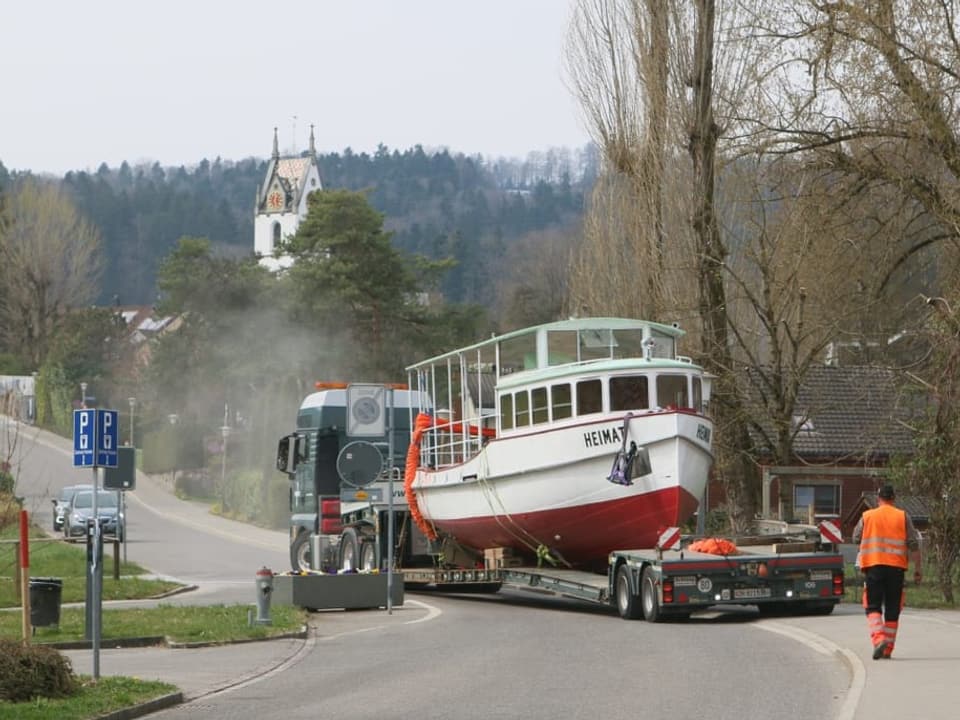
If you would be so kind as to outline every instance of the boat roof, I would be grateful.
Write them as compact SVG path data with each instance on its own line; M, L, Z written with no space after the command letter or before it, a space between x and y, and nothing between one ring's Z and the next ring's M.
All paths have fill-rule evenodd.
M457 357L464 353L496 345L501 342L528 335L545 334L549 332L566 331L645 330L675 339L682 337L686 333L676 325L669 325L641 319L608 317L592 317L590 318L572 318L525 328L499 335L495 335L487 339L419 362L407 367L408 372L428 367L442 361Z

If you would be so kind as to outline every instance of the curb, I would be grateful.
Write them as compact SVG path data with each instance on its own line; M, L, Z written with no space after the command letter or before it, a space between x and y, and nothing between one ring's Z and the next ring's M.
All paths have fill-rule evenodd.
M101 649L119 649L163 646L172 649L198 649L208 647L245 644L275 640L292 639L306 639L308 632L307 626L301 626L300 630L257 638L246 638L234 640L214 641L180 642L173 641L165 636L152 636L111 639L105 642L101 640ZM92 649L92 641L68 641L35 644L60 650L83 650Z
M97 716L97 720L130 720L184 703L184 697L182 692L178 691L142 703L105 714Z

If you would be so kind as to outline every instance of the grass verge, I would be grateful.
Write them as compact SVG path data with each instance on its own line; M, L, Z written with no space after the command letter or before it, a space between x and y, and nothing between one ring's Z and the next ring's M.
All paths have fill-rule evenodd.
M912 580L912 566L906 577L905 590L905 603L906 607L929 609L957 609L958 605L946 602L936 580L935 568L929 565L924 567L924 580L919 584L915 584ZM847 564L845 568L846 590L844 601L858 604L862 603L863 576L857 572L853 564ZM960 588L955 586L954 593L960 593Z
M102 677L95 683L88 676L80 676L81 688L77 694L68 698L57 699L39 698L28 702L16 703L0 703L0 720L87 720L158 698L176 691L175 687L166 683L123 677Z
M115 640L148 637L165 637L171 641L181 643L222 643L264 639L299 630L306 622L306 614L303 610L289 606L276 606L271 608L272 625L248 625L248 616L253 607L245 605L179 606L161 605L155 608L133 609L104 609L101 627L101 639L105 647ZM85 613L83 608L65 608L61 611L60 626L36 628L32 643L78 642L85 640ZM21 614L14 612L0 613L0 637L12 639L21 637Z
M31 528L30 567L30 577L53 577L62 579L61 603L81 602L85 601L87 564L85 544L81 543L70 543L46 537L38 528ZM120 550L120 546L108 542L104 549L104 571L102 591L104 600L140 599L154 597L179 587L177 583L140 577L146 574L146 570L133 562L120 562L120 580L113 579L114 560L111 553ZM13 607L21 605L14 580L16 562L15 551L16 545L11 541L18 538L18 529L14 526L0 527L0 607Z

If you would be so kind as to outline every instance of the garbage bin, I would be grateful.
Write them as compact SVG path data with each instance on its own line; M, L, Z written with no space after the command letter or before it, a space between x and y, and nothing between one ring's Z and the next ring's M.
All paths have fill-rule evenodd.
M31 626L38 627L59 625L61 604L62 582L61 578L37 578L31 577L29 581L30 615Z

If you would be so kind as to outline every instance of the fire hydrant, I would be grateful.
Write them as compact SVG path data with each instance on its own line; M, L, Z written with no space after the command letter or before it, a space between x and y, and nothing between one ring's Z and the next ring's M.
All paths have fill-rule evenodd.
M262 625L269 625L273 623L270 617L270 608L271 596L273 589L273 579L274 575L271 569L264 566L256 572L257 604L257 612L256 623Z

